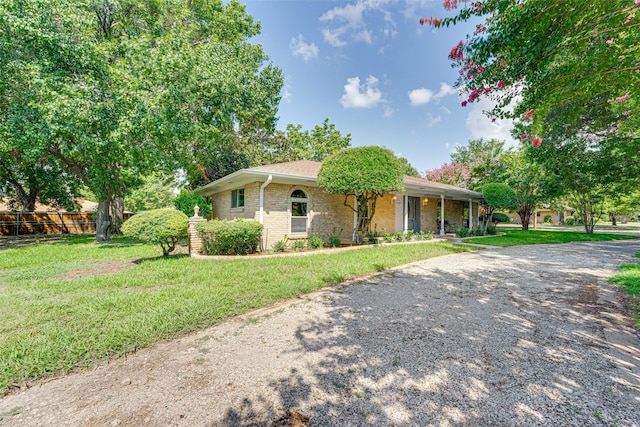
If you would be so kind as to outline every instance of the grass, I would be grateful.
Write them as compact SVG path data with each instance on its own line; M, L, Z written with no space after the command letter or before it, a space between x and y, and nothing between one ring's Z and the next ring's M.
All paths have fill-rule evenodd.
M637 237L628 235L607 233L589 234L582 232L548 231L534 230L515 230L506 229L498 231L505 233L505 236L493 236L463 240L469 243L497 246L506 246L536 244L545 244L574 242L593 241L616 240L633 239Z
M640 329L640 261L635 263L625 264L621 266L622 272L609 279L610 281L623 287L629 295L623 297L625 311L633 320L633 324L636 329ZM635 255L640 258L640 253Z
M26 246L0 249L0 384L0 396L12 387L91 366L153 344L159 340L174 337L210 326L231 316L355 277L379 271L389 267L470 249L448 243L429 243L387 246L303 257L248 258L228 260L196 260L185 256L159 257L159 248L122 239L107 243L97 243L89 236L70 236L63 239ZM107 274L96 274L106 265L114 272Z

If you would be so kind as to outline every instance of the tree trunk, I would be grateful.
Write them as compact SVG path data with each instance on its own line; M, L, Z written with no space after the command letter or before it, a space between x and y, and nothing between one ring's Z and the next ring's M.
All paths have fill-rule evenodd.
M121 226L124 221L124 201L123 197L112 196L109 206L109 211L111 218L111 230L110 230L112 234L121 234Z
M96 241L111 241L111 225L112 223L110 213L110 200L99 200L96 215Z
M615 214L610 214L612 225L613 226L617 226L617 219Z
M529 210L521 210L523 211L518 211L518 214L521 220L521 229L524 230L529 230L529 224L532 212Z

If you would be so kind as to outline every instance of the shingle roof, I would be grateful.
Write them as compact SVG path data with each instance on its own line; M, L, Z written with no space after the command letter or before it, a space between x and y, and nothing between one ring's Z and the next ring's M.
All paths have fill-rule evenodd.
M263 172L268 173L299 176L309 178L317 178L322 163L308 160L300 160L289 162L272 164L246 169L249 171Z

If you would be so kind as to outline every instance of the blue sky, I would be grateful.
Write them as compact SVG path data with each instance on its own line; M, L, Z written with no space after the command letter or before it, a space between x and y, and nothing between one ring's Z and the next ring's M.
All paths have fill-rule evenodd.
M458 71L451 67L447 56L451 48L475 28L476 22L436 30L419 24L420 17L444 16L445 11L440 0L379 0L343 1L321 0L244 0L248 13L262 23L262 34L250 41L262 44L265 51L284 72L285 80L279 111L278 129L283 129L290 123L302 125L304 129L311 129L327 118L344 134L351 133L353 146L368 145L382 145L405 157L420 171L435 168L450 160L449 154L457 144L465 146L468 140L482 137L513 141L509 133L511 124L504 120L490 121L481 112L489 106L483 101L463 108L454 85Z

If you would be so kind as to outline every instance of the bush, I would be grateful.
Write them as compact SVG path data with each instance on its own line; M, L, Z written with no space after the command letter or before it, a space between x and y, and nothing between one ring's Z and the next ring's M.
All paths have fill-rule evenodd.
M168 256L175 248L178 241L187 236L188 224L188 217L184 213L174 209L165 208L152 210L137 214L131 217L123 223L121 230L124 235L153 244L157 244L161 246L163 252L163 256Z
M202 237L205 253L211 255L242 255L255 253L258 249L260 241L263 225L256 221L240 219L236 219L232 221L222 220L215 220L199 224L196 226Z
M458 228L460 229L456 229L455 232L456 237L461 238L472 236L473 236L473 230L469 230L468 228Z
M194 216L194 208L196 204L200 207L199 216L206 217L211 211L211 206L207 198L194 191L191 191L183 188L175 199L174 204L176 208L184 213L189 217Z
M575 218L572 216L567 216L565 219L565 224L569 226L573 226L575 223Z
M393 235L387 232L384 232L382 237L383 237L384 242L385 242L389 243L393 241Z
M309 247L316 250L322 249L322 248L324 244L323 240L316 234L315 233L308 239L307 243L308 247Z
M552 216L548 214L544 216L543 221L545 223L551 223L552 221Z
M298 240L294 240L291 245L292 250L295 252L299 252L303 250L305 246L306 241L304 239L300 239Z
M331 247L339 247L341 244L340 235L342 234L343 230L344 229L340 229L338 232L334 226L332 233L327 236L326 236L325 240L326 246Z
M497 234L497 230L496 227L492 226L488 226L486 230L486 233L489 235L495 235Z
M289 246L288 241L288 237L285 235L284 239L275 242L272 246L272 251L275 252L284 252L288 247Z
M503 213L498 212L494 212L492 216L492 222L495 223L509 223L511 219L510 218L509 216Z
M486 233L483 229L479 228L477 228L473 233L473 235L478 236L484 236Z

